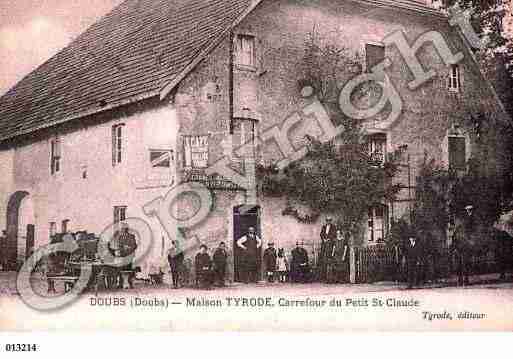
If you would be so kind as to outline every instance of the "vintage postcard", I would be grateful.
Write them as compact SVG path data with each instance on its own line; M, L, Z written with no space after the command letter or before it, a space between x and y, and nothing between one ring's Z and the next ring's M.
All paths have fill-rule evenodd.
M2 0L0 12L0 331L209 331L347 331L512 331L513 327L513 24L511 1L347 0L94 0L58 1ZM5 351L31 351L10 343Z

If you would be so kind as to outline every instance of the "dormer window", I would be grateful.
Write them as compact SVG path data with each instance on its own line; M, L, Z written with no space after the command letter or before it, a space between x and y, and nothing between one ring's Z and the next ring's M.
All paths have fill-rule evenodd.
M236 36L235 45L235 63L239 66L252 68L256 67L255 62L255 37L252 35L240 34Z

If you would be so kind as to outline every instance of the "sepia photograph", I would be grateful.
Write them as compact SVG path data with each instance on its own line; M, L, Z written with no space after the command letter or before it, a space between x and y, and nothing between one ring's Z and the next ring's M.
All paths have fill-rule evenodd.
M366 332L512 332L513 328L513 6L512 0L2 0L0 4L0 332L125 332ZM9 343L0 349L6 352L37 352L37 345Z

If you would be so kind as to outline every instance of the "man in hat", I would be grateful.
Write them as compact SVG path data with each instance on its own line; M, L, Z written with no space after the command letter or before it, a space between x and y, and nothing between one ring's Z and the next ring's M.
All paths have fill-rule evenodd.
M322 226L320 234L321 242L321 246L318 258L319 280L323 281L327 281L327 270L328 262L332 252L334 241L336 237L336 226L332 222L332 217L328 216L326 219L326 223Z
M195 259L195 263L196 283L199 288L210 289L211 281L211 272L212 264L211 259L207 251L208 249L206 245L202 244L200 247L200 252L196 255Z
M261 246L262 242L258 235L257 235L254 227L248 227L248 233L240 238L237 242L237 246L242 250L242 259L241 263L242 269L243 279L245 283L256 283L257 281L258 260Z
M120 268L119 279L119 288L124 288L124 277L122 272L130 272L127 277L127 280L130 288L133 288L133 282L135 275L133 271L133 261L135 256L135 252L137 248L137 244L135 235L130 232L129 227L127 223L121 223L121 232L118 237L118 249L119 257L123 258L128 263Z
M277 253L273 242L268 243L268 248L264 251L263 258L264 266L266 273L267 279L270 283L274 282L274 274L276 269L277 257Z
M183 268L184 256L183 250L178 247L177 241L173 240L172 245L168 252L168 263L169 263L172 276L173 287L176 289L180 286L180 272Z
M214 270L215 281L217 282L219 286L224 286L225 284L226 271L227 261L228 253L227 255L226 247L224 242L220 242L219 246L215 251L213 256Z
M475 240L476 228L477 225L474 214L474 207L470 204L465 207L465 214L462 219L462 223L459 224L456 229L453 238L453 244L457 261L458 285L469 285L470 283L469 277L470 261L471 258Z
M307 281L309 272L309 262L308 255L305 249L301 246L300 242L296 242L296 247L292 251L292 260L291 264L292 278L294 282L304 283Z

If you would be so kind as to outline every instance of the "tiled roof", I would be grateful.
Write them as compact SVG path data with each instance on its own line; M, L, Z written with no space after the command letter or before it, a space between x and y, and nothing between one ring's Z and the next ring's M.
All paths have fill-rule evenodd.
M0 141L4 140L135 101L155 96L170 83L176 83L220 36L253 6L261 1L255 0L127 0L91 27L68 46L24 78L0 99ZM365 3L388 6L392 4L415 10L428 9L414 1L369 0Z
M110 107L129 102L132 98L153 96L189 63L226 28L230 26L250 5L251 0L127 0L91 27L68 46L23 79L0 99L0 140L12 137L64 121L88 112L95 112L106 106Z

